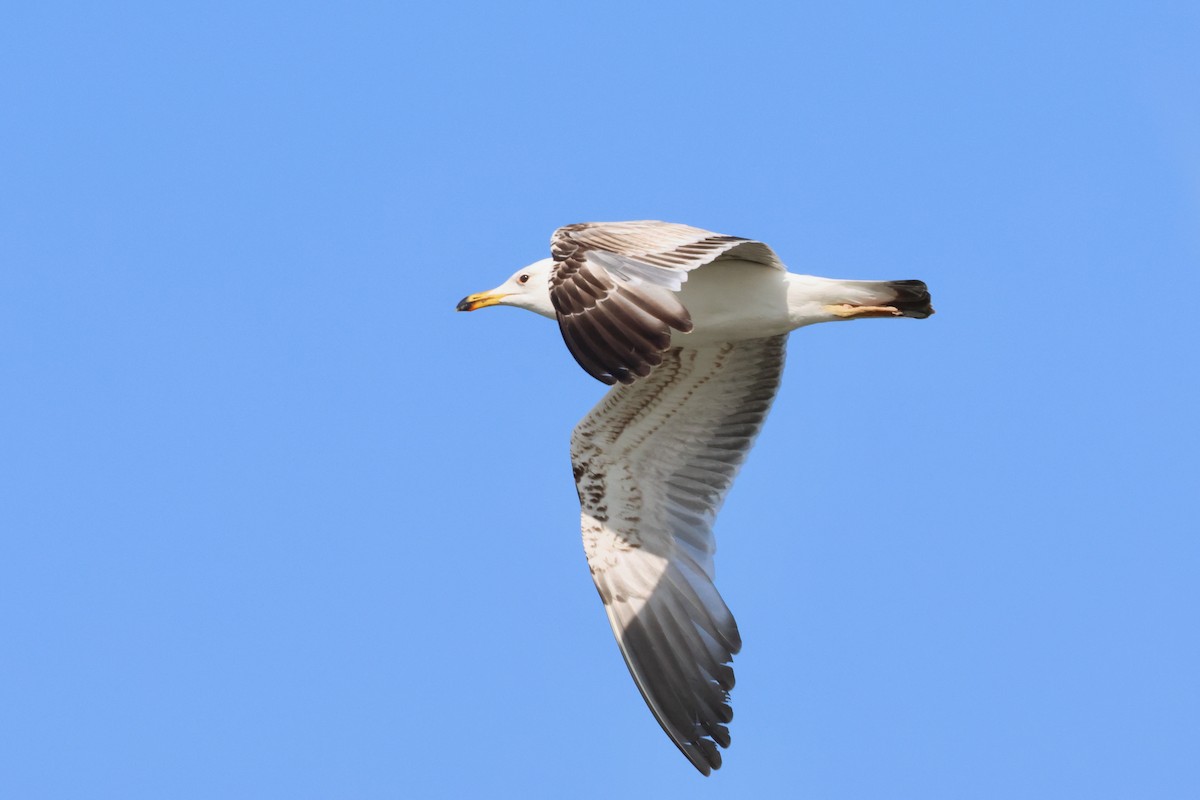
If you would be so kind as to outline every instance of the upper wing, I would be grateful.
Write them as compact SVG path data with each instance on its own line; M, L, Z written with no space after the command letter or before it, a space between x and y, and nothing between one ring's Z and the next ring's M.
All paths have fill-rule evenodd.
M780 383L786 335L698 349L670 349L661 365L642 381L613 388L576 428L572 438L572 459L582 510L582 532L587 559L617 641L634 680L660 725L696 768L706 775L722 763L717 746L729 746L727 724L733 717L727 696L735 681L730 663L741 644L735 621L713 584L713 521L766 416Z
M685 225L653 221L583 223L561 227L552 235L551 252L556 264L549 289L562 334L571 354L587 372L605 383L631 383L662 362L664 353L671 348L671 328L683 332L692 330L691 316L675 295L686 280L688 271L723 258L733 257L783 268L772 250L761 242L723 235Z

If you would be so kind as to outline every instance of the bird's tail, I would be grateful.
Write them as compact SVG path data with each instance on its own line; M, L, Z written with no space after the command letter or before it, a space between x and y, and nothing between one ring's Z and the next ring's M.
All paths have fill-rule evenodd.
M917 280L879 281L863 281L823 279L816 296L822 297L827 309L838 317L849 318L864 316L901 316L922 319L934 314L928 289L924 282Z
M931 305L931 296L925 283L918 280L902 280L878 283L880 287L893 293L894 297L885 303L901 312L902 316L923 319L935 313Z

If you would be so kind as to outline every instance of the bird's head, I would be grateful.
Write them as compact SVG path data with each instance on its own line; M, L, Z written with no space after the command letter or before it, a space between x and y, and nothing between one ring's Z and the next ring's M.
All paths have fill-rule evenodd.
M493 305L506 305L526 309L550 318L555 318L555 312L550 299L549 286L550 277L555 261L549 257L536 262L520 270L499 286L491 290L469 295L461 300L457 306L457 311L470 311Z

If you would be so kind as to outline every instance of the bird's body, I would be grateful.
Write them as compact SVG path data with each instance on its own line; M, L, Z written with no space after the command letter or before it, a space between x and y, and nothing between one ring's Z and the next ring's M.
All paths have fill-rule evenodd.
M891 300L890 292L881 293L880 282L836 280L792 273L750 262L731 259L696 269L679 292L680 301L690 312L695 328L678 342L682 346L695 347L718 342L739 341L783 334L811 324L846 319L845 310L832 311L827 307L853 304L868 305L883 294Z
M781 270L751 262L732 259L698 268L691 273L678 294L681 303L690 313L694 328L686 336L689 347L698 347L712 343L778 335L796 327L801 308L789 302L790 288L789 274Z
M844 281L790 273L766 244L681 225L644 221L571 225L554 232L550 258L534 263L494 290L463 298L460 311L504 303L557 319L566 344L583 369L613 387L577 426L571 440L572 461L581 507L581 531L589 567L631 675L659 723L696 768L705 774L721 765L719 747L728 746L729 692L733 686L732 657L741 645L735 621L713 584L713 521L763 423L781 380L787 333L818 322L877 316L925 317L932 313L925 285L917 281Z

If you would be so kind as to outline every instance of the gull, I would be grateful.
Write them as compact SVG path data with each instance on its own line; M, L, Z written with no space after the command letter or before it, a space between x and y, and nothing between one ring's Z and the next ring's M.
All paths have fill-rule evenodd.
M790 273L769 246L757 241L658 220L571 224L553 232L549 257L519 270L496 289L466 296L456 307L460 312L504 304L556 319L568 350L585 372L613 387L577 425L571 437L571 460L581 511L581 529L586 560L621 652L634 681L659 724L687 759L705 776L722 765L721 749L730 746L732 659L742 646L735 620L714 584L714 520L764 421L780 385L787 337L792 330L816 323L878 317L926 318L933 313L925 283L916 280L878 281L840 280Z

